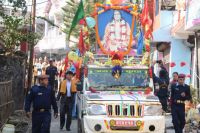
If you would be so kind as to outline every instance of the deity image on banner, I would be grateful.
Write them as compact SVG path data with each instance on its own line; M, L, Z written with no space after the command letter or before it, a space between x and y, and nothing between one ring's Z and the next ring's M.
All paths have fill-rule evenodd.
M100 42L104 49L109 52L117 52L119 51L124 52L128 50L128 46L131 45L131 48L136 49L136 41L134 35L135 37L136 27L136 23L131 21L133 21L132 17L134 17L129 13L122 10L111 10L113 9L106 11L98 16L98 35L100 39ZM133 30L132 28L132 24L134 24ZM132 35L133 39L131 41L131 37Z

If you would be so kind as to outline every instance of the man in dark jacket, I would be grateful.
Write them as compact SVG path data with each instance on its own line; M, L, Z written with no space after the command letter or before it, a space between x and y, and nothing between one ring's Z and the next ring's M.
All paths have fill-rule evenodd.
M53 60L50 60L49 63L51 65L46 68L46 73L49 77L49 84L54 90L55 88L55 78L57 74L58 76L57 66L56 68L53 64Z
M162 69L161 69L159 73L159 77L156 77L154 73L153 76L155 84L158 84L154 87L156 87L155 94L157 95L162 106L162 109L166 112L168 111L167 104L169 94L168 92L169 78L168 78L166 70Z
M185 75L183 74L179 74L178 77L178 82L177 84L173 84L171 88L171 92L172 108L171 106L172 112L172 120L174 127L176 133L183 133L183 129L185 125L185 102L186 100L190 100L192 99L190 91L190 87L189 86L185 84Z
M27 117L31 117L30 109L32 104L33 104L32 119L32 133L50 133L51 114L51 106L53 106L54 112L54 117L57 118L58 114L58 109L56 101L53 90L52 89L49 85L48 87L48 76L46 75L42 75L38 77L39 79L39 86L37 85L33 86L29 92L26 99L25 104L25 110L27 114Z

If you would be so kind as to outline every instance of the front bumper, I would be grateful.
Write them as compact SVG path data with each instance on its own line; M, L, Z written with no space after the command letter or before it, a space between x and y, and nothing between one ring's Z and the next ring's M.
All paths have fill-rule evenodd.
M106 116L84 116L84 127L85 133L164 133L165 127L165 117L163 116L147 116L140 118L110 118ZM125 130L127 129L113 130L111 129L110 122L111 120L124 121L140 121L143 123L138 130ZM101 126L101 130L97 131L95 131L95 127L96 125L100 125ZM150 127L152 130L152 127L155 127L154 131L150 131Z

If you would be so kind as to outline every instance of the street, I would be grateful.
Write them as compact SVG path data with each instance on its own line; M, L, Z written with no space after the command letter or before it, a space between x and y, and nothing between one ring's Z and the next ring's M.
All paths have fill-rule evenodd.
M63 130L60 130L60 124L59 126L60 121L59 123L59 118L55 119L53 117L51 125L51 133L61 133L66 132L66 130L64 127ZM71 127L71 131L68 133L77 133L77 122L78 121L74 120L73 119Z
M61 131L59 128L59 118L55 119L53 117L51 125L51 133L62 133L66 132L66 129L65 129ZM175 133L173 129L172 130L171 116L166 116L166 124L167 132L165 133ZM71 131L68 133L77 133L77 121L75 120L73 120L71 128Z
M138 132L175 133L174 126L177 132L192 132L200 129L200 68L199 64L200 60L200 0L87 0L0 0L0 36L0 133L7 133L6 129L11 127L14 131L10 133L32 133L32 128L34 133L48 132L55 133L78 133L84 130L91 133L122 132ZM85 120L73 119L69 130L69 124L74 114L79 114ZM67 129L65 125L61 131L64 122L63 117L68 112Z

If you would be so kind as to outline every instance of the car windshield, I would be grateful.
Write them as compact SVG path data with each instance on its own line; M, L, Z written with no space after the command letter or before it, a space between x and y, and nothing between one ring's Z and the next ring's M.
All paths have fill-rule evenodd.
M87 88L91 87L95 88L97 90L118 90L122 88L122 87L126 90L136 90L136 89L140 90L145 88L149 86L150 78L149 80L148 70L146 69L123 69L122 72L121 76L119 79L115 79L112 75L112 70L108 68L103 69L95 68L90 68L88 72L88 77L89 87Z

